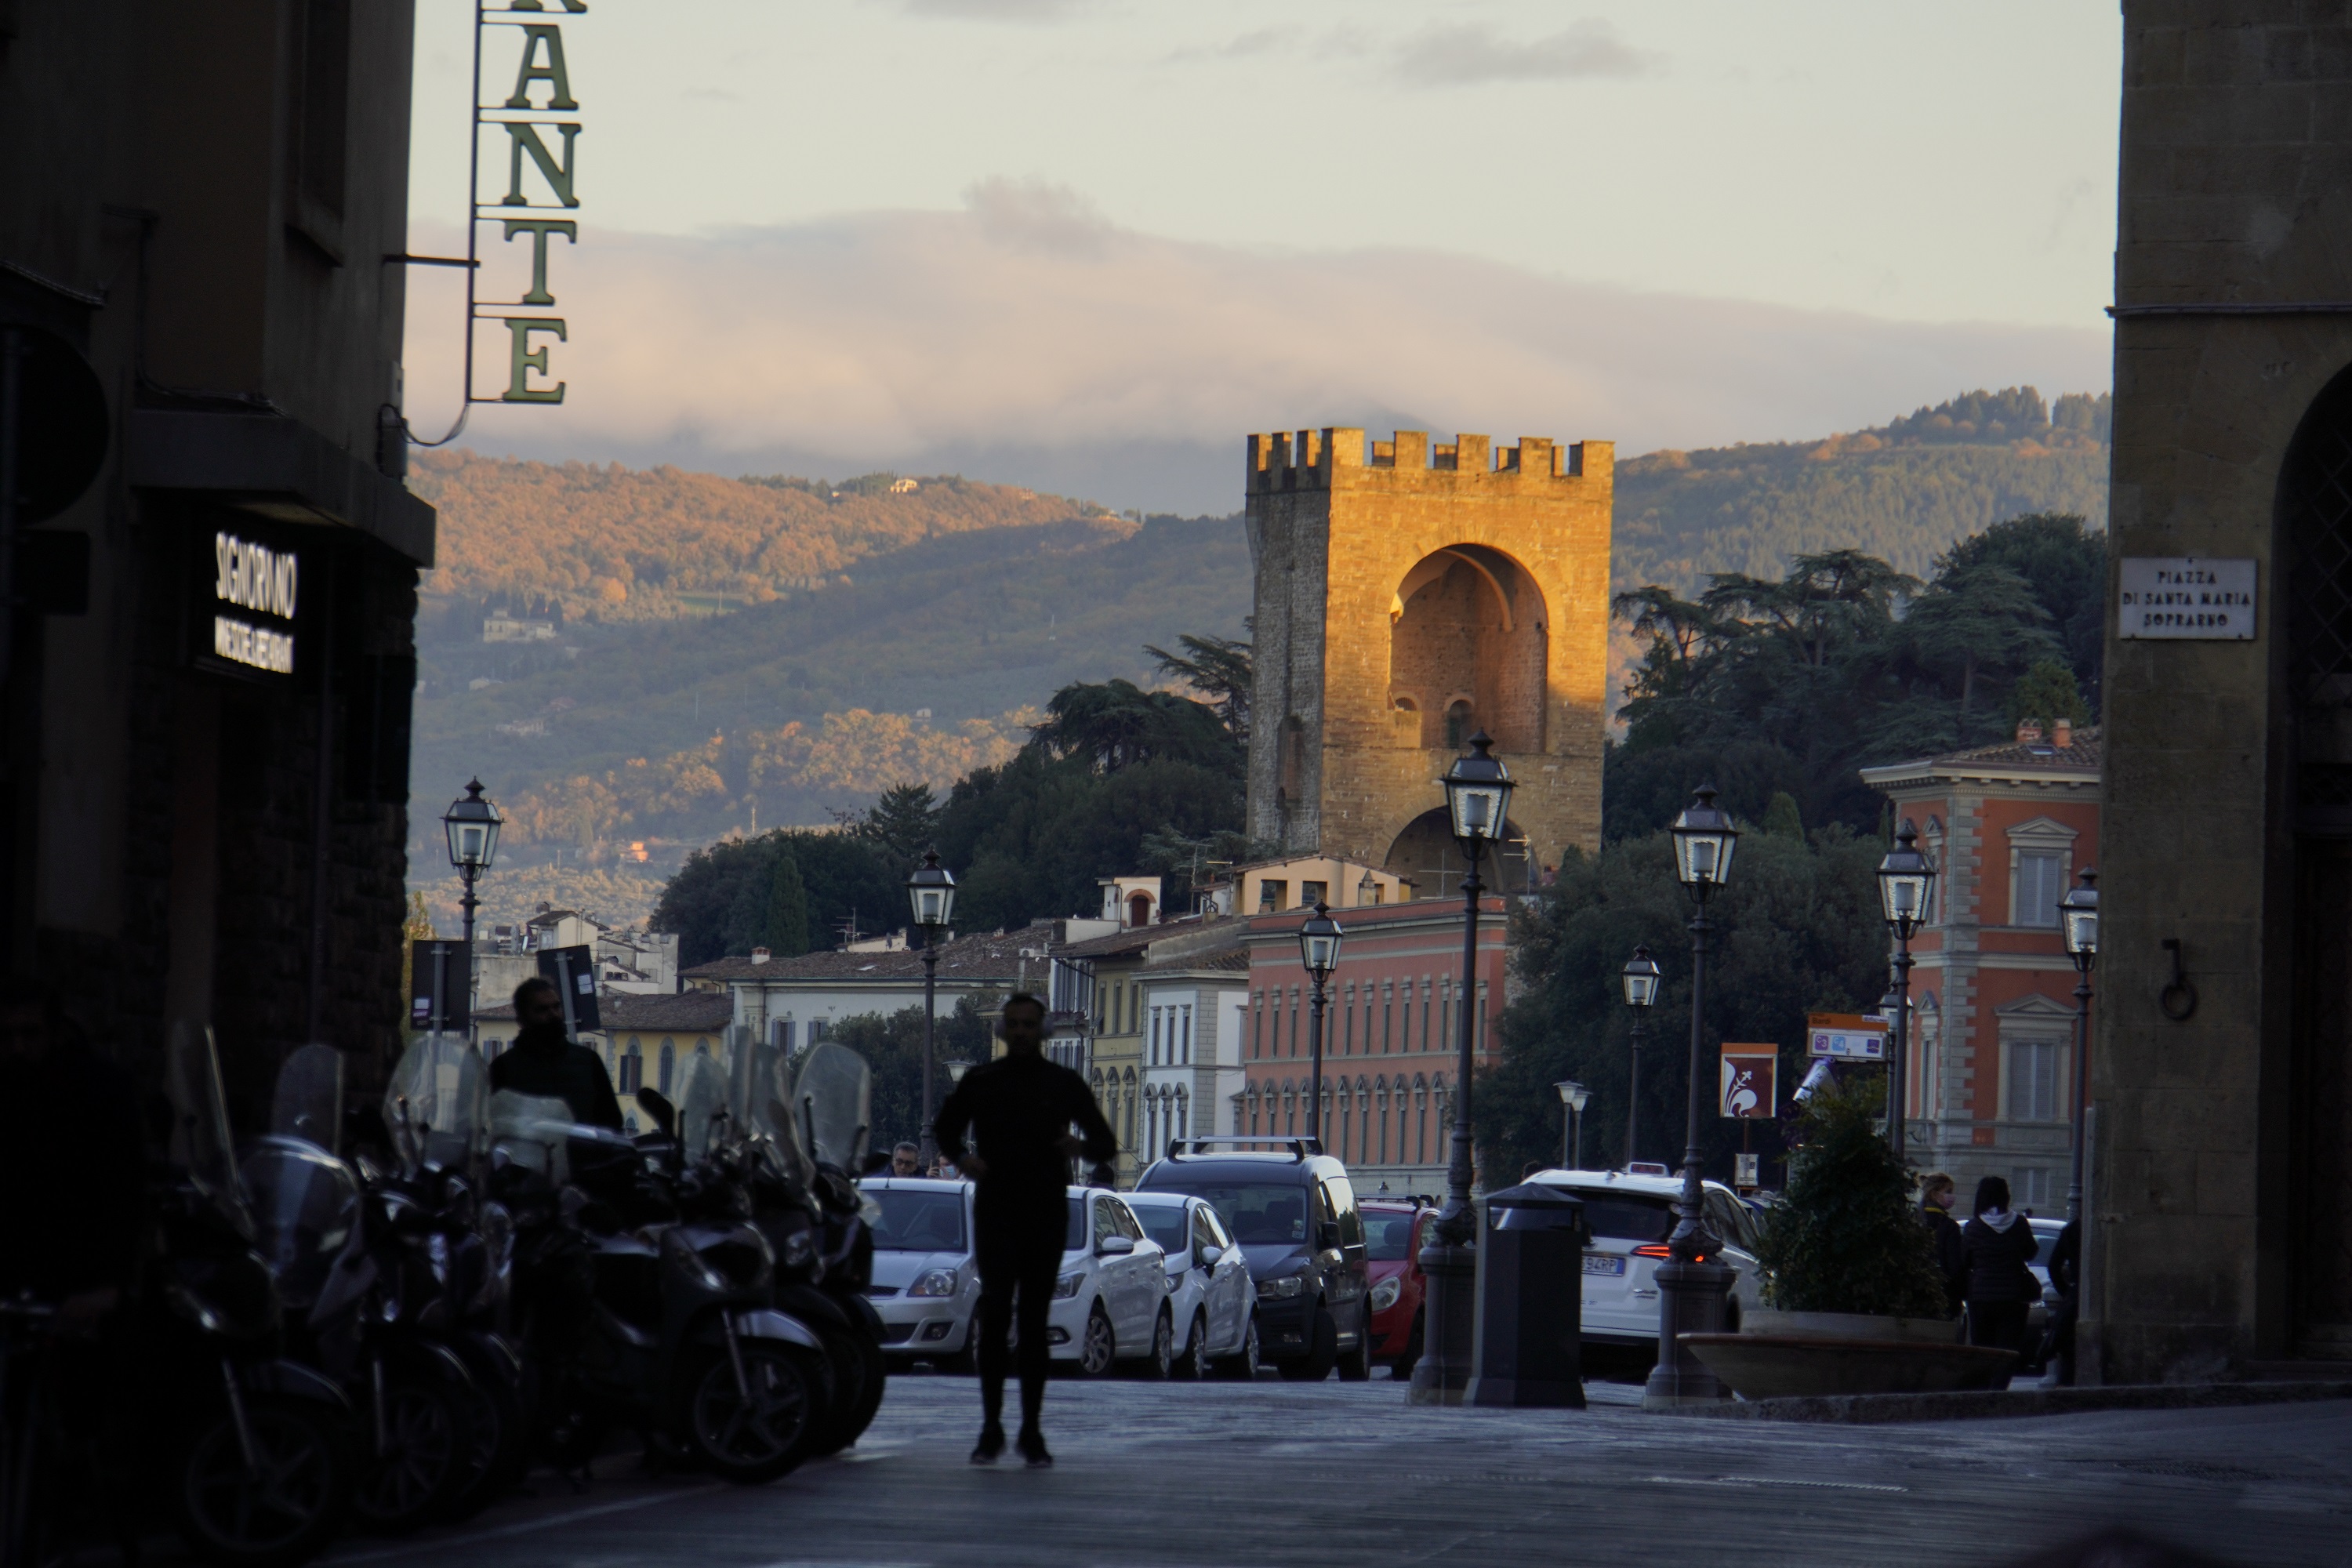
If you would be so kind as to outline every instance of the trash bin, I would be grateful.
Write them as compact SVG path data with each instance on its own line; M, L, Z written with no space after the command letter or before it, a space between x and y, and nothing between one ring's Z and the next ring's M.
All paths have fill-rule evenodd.
M1465 1403L1475 1405L1584 1408L1580 1366L1580 1325L1584 1249L1590 1238L1581 1199L1555 1188L1529 1183L1494 1194L1482 1203L1475 1297L1475 1339Z

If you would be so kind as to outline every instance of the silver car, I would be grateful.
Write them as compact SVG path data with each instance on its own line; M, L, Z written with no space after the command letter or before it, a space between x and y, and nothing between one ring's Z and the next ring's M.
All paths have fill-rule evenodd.
M878 1210L871 1224L875 1247L869 1298L882 1321L885 1353L894 1361L930 1360L956 1370L970 1369L980 1282L973 1253L972 1186L969 1182L877 1175L860 1183L860 1190Z
M1258 1363L1255 1289L1245 1256L1223 1227L1213 1206L1204 1199L1176 1192L1129 1192L1123 1196L1149 1236L1164 1248L1169 1297L1176 1337L1172 1365L1174 1375L1191 1380L1208 1376L1213 1368L1237 1379L1255 1379Z

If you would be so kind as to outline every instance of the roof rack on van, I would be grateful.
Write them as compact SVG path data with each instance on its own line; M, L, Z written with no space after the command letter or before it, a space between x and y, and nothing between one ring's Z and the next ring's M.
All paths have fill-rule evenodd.
M1247 1146L1289 1152L1294 1161L1300 1162L1310 1156L1320 1156L1324 1152L1320 1138L1291 1136L1278 1137L1260 1137L1245 1135L1205 1135L1172 1139L1168 1147L1168 1156L1172 1159L1213 1153L1221 1148Z

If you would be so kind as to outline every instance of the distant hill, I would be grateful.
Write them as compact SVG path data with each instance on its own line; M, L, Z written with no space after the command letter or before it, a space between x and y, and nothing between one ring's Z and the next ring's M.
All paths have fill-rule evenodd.
M2073 511L2105 528L2111 396L2071 395L2048 406L2034 388L1970 393L1875 428L1811 442L1757 444L1688 452L1662 451L1628 459L1617 467L1613 577L1620 589L1655 582L1691 592L1712 572L1740 572L1776 579L1795 554L1850 546L1880 556L1904 571L1924 575L1934 557L1956 541L2007 518L2032 511Z
M491 919L529 912L500 900L567 898L633 920L690 847L740 827L822 822L906 778L940 784L1016 746L1032 710L1065 683L1151 676L1142 647L1190 632L1239 635L1250 607L1250 563L1238 519L1123 518L1092 503L942 476L893 492L890 474L835 483L493 459L461 452L421 457L410 484L441 509L441 565L425 584L412 778L418 816L411 864L429 874L429 821L475 773L512 812L509 872L484 884ZM1617 468L1615 584L1696 587L1717 570L1777 577L1790 554L1851 544L1917 574L1954 541L2019 512L2065 510L2105 526L2108 400L2013 389L1965 395L1871 429L1822 439L1633 457ZM482 618L494 609L562 619L553 640L484 644Z
M755 604L830 587L860 562L937 537L1047 525L1112 515L1099 505L948 476L915 479L878 473L840 482L756 476L735 479L666 467L643 471L573 461L556 465L488 458L460 450L416 454L408 487L440 510L440 556L431 592L515 606L552 600L569 618L609 622L667 618L709 610L716 603Z

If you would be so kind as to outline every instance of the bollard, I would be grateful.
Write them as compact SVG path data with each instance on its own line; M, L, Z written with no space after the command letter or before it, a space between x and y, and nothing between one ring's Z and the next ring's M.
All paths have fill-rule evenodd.
M1464 1401L1473 1405L1584 1408L1580 1366L1580 1331L1584 1249L1590 1238L1581 1199L1556 1188L1529 1183L1494 1194L1482 1204L1471 1376Z

